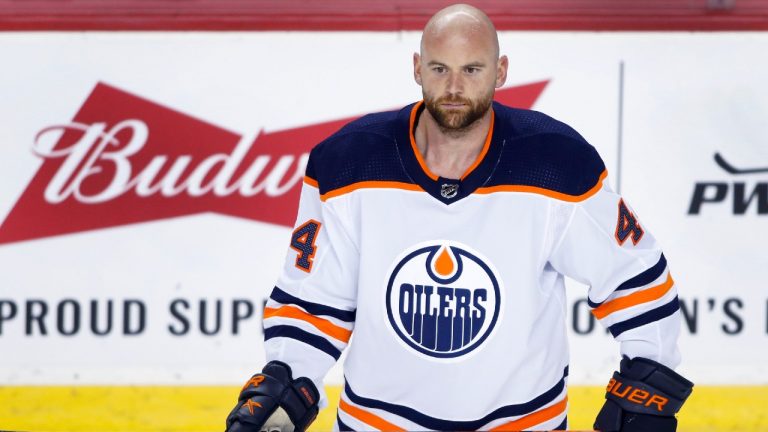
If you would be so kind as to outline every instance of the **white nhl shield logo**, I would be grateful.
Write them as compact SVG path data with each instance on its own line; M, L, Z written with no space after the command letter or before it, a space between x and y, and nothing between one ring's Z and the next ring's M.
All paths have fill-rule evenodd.
M441 194L444 198L449 199L453 198L457 195L459 187L459 185L457 184L443 184L441 187Z

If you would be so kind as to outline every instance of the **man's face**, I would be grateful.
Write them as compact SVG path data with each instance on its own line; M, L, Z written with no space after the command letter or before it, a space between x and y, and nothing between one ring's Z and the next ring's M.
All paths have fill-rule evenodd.
M491 40L487 36L471 32L456 31L452 32L444 31L442 35L425 35L421 56L414 54L414 70L416 81L421 85L426 107L442 129L450 131L460 131L467 128L484 115L490 107L496 87L502 86L506 75L506 57L500 63L496 58L496 50Z

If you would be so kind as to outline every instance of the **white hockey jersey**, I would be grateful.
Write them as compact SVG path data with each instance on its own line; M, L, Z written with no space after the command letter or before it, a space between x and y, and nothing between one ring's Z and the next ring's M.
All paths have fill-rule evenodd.
M314 148L310 155L297 220L285 266L264 312L266 359L289 363L296 376L309 376L322 391L322 379L355 334L344 366L345 383L335 426L341 430L509 430L566 428L567 408L568 343L566 338L564 274L590 286L589 301L593 313L621 344L622 355L648 358L673 367L680 361L676 343L680 322L677 294L662 251L628 205L607 184L605 167L594 148L568 126L535 111L513 109L494 102L492 124L484 147L476 163L459 179L440 178L429 171L416 147L413 132L424 103L413 104L397 112L373 114L353 122Z

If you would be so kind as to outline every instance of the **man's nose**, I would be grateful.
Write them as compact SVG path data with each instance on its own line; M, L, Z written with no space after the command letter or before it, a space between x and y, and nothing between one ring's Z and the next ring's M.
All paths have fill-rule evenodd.
M447 85L447 90L450 94L455 95L460 95L463 91L463 81L460 73L454 73L449 74Z

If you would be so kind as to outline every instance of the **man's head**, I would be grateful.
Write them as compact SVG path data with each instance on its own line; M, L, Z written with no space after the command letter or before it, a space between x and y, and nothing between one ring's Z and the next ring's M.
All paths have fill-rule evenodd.
M499 57L499 45L495 27L485 13L469 5L457 4L441 10L430 19L424 29L421 42L420 54L414 53L414 76L417 83L421 85L426 107L444 131L460 131L466 129L485 114L490 107L495 90L503 85L506 79L508 63L506 56Z

